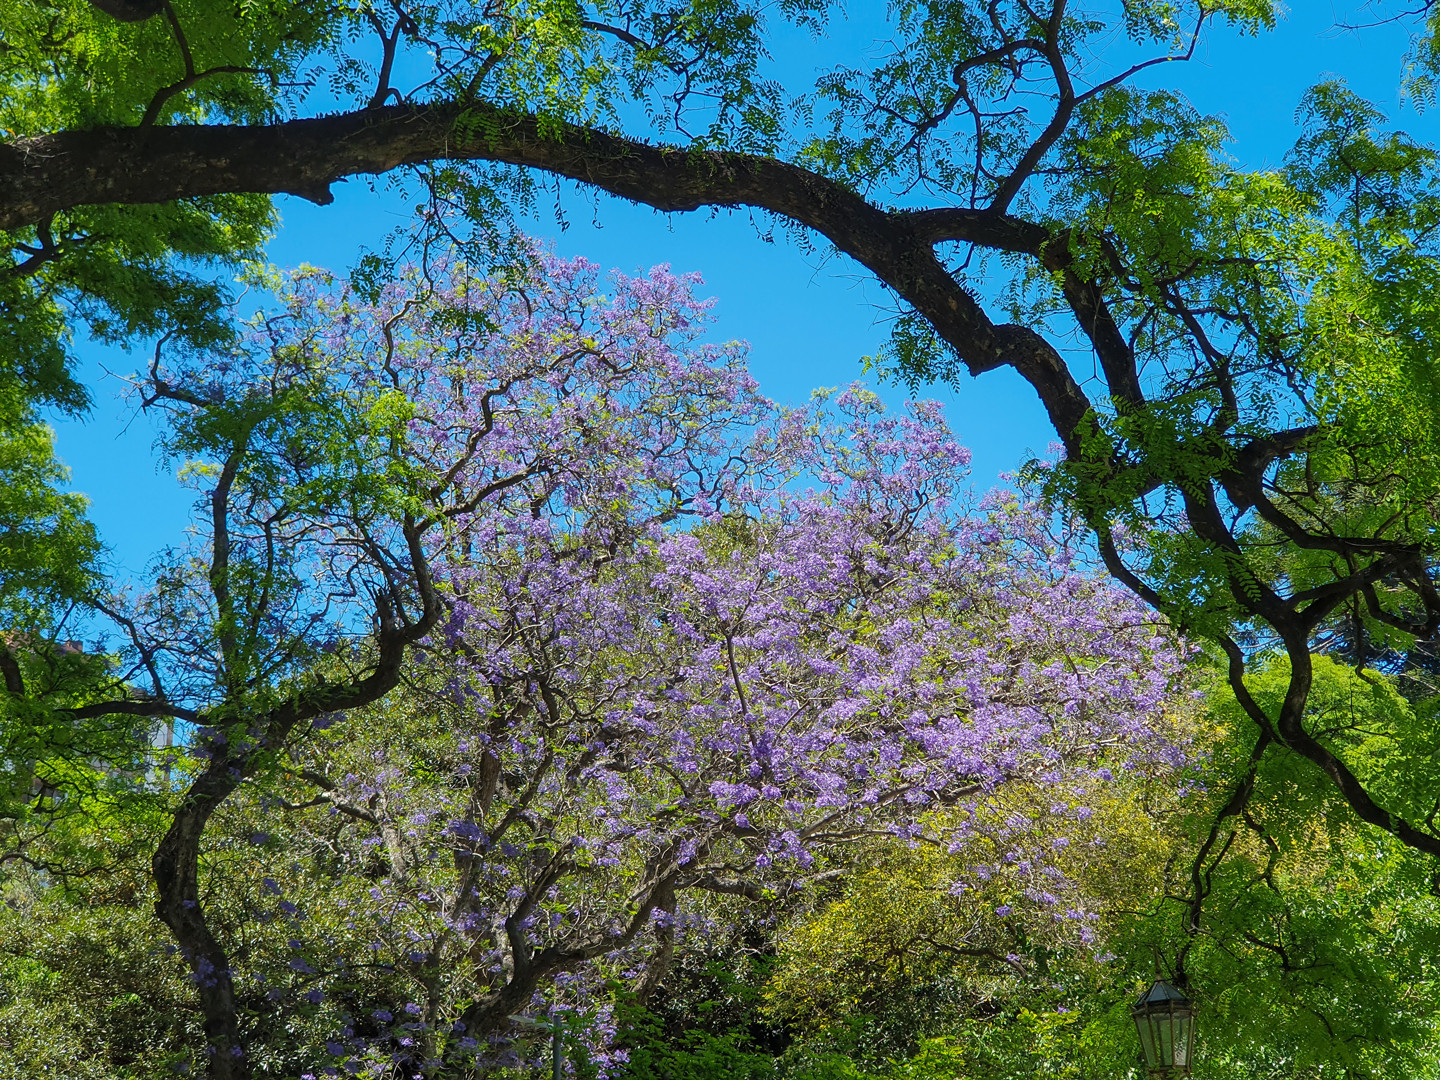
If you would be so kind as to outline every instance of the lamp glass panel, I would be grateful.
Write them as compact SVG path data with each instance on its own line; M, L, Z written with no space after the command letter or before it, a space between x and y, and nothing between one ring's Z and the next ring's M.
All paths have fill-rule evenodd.
M1182 1015L1175 1018L1175 1050L1174 1065L1179 1066L1188 1066L1190 1062L1190 1056L1193 1028L1193 1020L1191 1016Z
M1143 1053L1147 1066L1152 1068L1157 1065L1157 1060L1155 1048L1155 1042L1152 1029L1152 1017L1146 1016L1138 1020L1137 1025Z
M1157 1060L1156 1065L1163 1068L1174 1064L1174 1030L1171 1018L1168 1014L1152 1014L1150 1021L1154 1031Z

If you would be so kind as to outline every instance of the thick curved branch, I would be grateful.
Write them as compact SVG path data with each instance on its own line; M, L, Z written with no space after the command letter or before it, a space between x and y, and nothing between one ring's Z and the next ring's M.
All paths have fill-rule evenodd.
M1312 677L1308 652L1300 659L1291 651L1292 669L1291 684L1276 725L1279 736L1285 745L1318 766L1332 780L1354 812L1363 820L1390 833L1411 848L1434 855L1440 855L1440 836L1423 831L1404 819L1384 809L1370 794L1344 761L1320 743L1304 729L1301 720Z
M1042 255L1043 265L1060 275L1062 293L1082 330L1090 341L1103 370L1110 395L1119 406L1137 408L1145 403L1134 351L1115 320L1100 284L1075 272L1073 257L1065 243L1057 242L1047 246Z
M39 247L16 243L14 247L29 256L3 271L6 277L25 277L37 272L48 263L59 259L63 252L55 240L52 229L53 214L35 225Z
M1419 586L1415 591L1422 600L1426 615L1425 621L1419 622L1392 614L1384 609L1374 588L1373 581L1367 581L1359 590L1365 600L1368 611L1374 619L1384 625L1391 627L1422 641L1432 638L1440 629L1440 598L1422 570L1415 583ZM1379 580L1378 574L1373 580Z
M1015 367L1039 392L1058 432L1071 448L1090 405L1057 352L1031 328L993 323L936 257L932 240L914 214L882 210L839 183L789 163L761 156L658 147L591 129L563 126L489 106L395 106L263 126L186 126L59 133L0 146L0 190L12 193L0 208L0 227L18 227L70 206L99 203L155 203L225 192L294 193L321 203L330 201L329 185L346 176L378 173L431 160L483 160L540 169L664 211L690 211L704 207L751 207L777 214L816 231L867 268L929 321L973 375L1005 366Z
M1251 495L1249 489L1238 485L1261 484L1266 470L1274 462L1303 450L1322 431L1318 425L1311 424L1277 431L1267 435L1253 438L1238 450L1235 465L1235 488L1226 492L1239 505L1249 506L1253 503L1238 501ZM1244 489L1244 495L1239 494Z
M1046 269L1061 276L1061 291L1082 329L1091 342L1103 368L1111 396L1124 405L1139 406L1144 400L1133 350L1117 324L1099 283L1077 272L1069 229L1058 234L1043 226L1003 212L957 208L938 208L910 212L906 217L916 234L932 243L951 242L968 243L1008 253L1028 255L1039 260Z
M946 242L971 243L996 250L1040 257L1054 238L1054 234L1045 227L1015 216L990 210L944 207L901 212L894 215L903 218L916 238L931 244Z
M402 12L393 25L388 30L373 9L366 9L365 14L380 39L382 47L382 57L376 81L376 88L368 104L373 108L382 105L393 95L399 97L398 92L392 88L390 81L400 35L408 27L413 28L413 22Z

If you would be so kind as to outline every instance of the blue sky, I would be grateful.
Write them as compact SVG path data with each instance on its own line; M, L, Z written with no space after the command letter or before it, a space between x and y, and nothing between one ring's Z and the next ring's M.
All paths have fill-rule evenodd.
M523 227L553 241L558 251L632 273L660 262L704 275L706 293L717 297L715 339L745 339L752 346L751 367L766 394L781 401L801 401L816 386L841 384L861 376L860 358L875 351L887 335L885 296L860 268L839 257L803 250L777 233L774 244L762 242L747 214L666 215L565 189L560 198L570 224L562 233L547 203ZM1335 29L1338 22L1364 23L1375 18L1346 4L1302 0L1274 34L1249 39L1213 31L1189 64L1166 64L1148 73L1148 85L1176 87L1203 111L1223 115L1235 138L1230 153L1250 168L1279 164L1293 137L1295 110L1305 89L1317 79L1340 76L1424 142L1437 141L1437 116L1402 110L1397 87L1410 28L1391 24L1353 32ZM86 421L56 423L58 451L72 470L72 486L91 498L91 513L122 577L141 571L155 552L180 541L189 519L190 494L179 488L172 470L157 466L151 447L156 431L119 394L124 385L105 372L126 373L144 364L145 356L88 346L82 355L96 404ZM336 185L336 202L321 208L291 197L280 200L282 228L269 249L272 261L285 268L305 262L342 271L409 216L401 197L382 180L375 191L365 181ZM1032 454L1043 453L1053 437L1032 391L1007 370L926 393L946 402L951 425L974 453L974 481L985 488ZM836 62L869 44L857 18L823 42L787 57L787 74ZM884 391L895 402L905 397L899 387Z

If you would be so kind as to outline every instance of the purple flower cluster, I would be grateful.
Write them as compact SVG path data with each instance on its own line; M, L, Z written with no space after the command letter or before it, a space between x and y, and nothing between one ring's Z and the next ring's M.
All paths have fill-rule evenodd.
M371 851L387 853L392 873L365 888L371 949L429 995L396 1041L441 1046L497 1055L515 1002L596 1016L593 969L642 970L645 949L701 926L714 904L781 895L803 886L821 856L867 835L961 846L982 827L995 861L975 873L1009 873L1035 902L1060 905L1065 885L1047 858L1063 845L1055 824L1066 819L1083 838L1086 795L1124 765L1175 766L1184 752L1166 740L1162 720L1184 658L1153 613L1083 568L1083 546L1026 497L1002 492L974 502L965 485L969 459L931 402L894 414L858 385L790 410L763 400L743 366L743 347L701 345L707 305L665 267L603 286L592 265L537 253L531 273L480 281L456 267L389 287L373 307L317 287L294 301L312 312L304 343L352 363L359 398L391 424L396 512L428 519L426 555L446 595L447 617L424 651L448 741L443 776L378 751L327 797L371 808ZM1016 780L1054 792L1054 812L1042 821L975 811ZM318 747L358 738L351 728L315 725Z

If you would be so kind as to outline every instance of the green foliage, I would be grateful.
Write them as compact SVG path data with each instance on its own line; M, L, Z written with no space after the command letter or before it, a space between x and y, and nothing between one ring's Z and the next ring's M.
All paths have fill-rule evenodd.
M622 1074L630 1080L757 1080L776 1080L777 1066L773 1055L750 1048L743 1032L729 1031L716 1035L702 1029L691 1028L677 1036L667 1031L655 1015L638 1006L621 1011L620 1020L623 1026L622 1044L629 1057Z
M43 634L65 607L87 596L95 588L98 545L94 530L84 516L86 499L62 490L69 476L53 455L53 433L38 423L0 424L0 641L18 631L31 635Z
M158 927L146 904L143 880L131 880L132 899L126 901L114 896L92 907L69 906L53 895L17 901L12 893L9 908L0 913L5 944L0 955L0 1077L61 1076L78 1080L137 1080L176 1076L175 1066L189 1058L186 1049L199 1035L198 1019L190 1004L191 991L181 959L165 949Z
M1196 734L1207 754L1190 793L1178 799L1159 788L1131 783L1086 819L1080 856L1064 865L1098 917L1091 943L1056 938L1050 913L969 872L970 856L881 846L812 909L796 913L778 940L779 965L766 987L766 1010L804 1040L787 1055L828 1052L882 1075L1108 1078L1135 1075L1137 1048L1127 1006L1147 983L1154 948L1171 968L1178 962L1200 1007L1200 1069L1215 1080L1400 1078L1434 1075L1440 910L1432 862L1379 830L1357 824L1332 786L1296 755L1272 748L1261 760L1252 797L1237 817L1215 817L1247 769L1251 749L1232 697L1217 683ZM1396 756L1400 746L1416 747L1415 712L1387 681L1317 657L1309 725L1322 738L1347 745L1367 781L1408 812L1434 787L1432 755ZM1250 679L1250 690L1269 708L1288 687L1289 670L1275 662Z
M1204 877L1204 937L1197 938L1188 966L1195 986L1211 988L1206 1012L1209 1053L1216 1076L1246 1076L1262 1060L1269 1075L1387 1077L1429 1075L1436 1069L1434 989L1440 917L1431 858L1417 854L1380 830L1356 824L1331 786L1291 752L1272 751L1260 763L1254 793L1242 815L1221 824L1220 841L1229 851ZM1428 781L1423 763L1388 759L1414 714L1389 684L1318 657L1308 722L1321 738L1350 744L1361 773L1404 807ZM1289 671L1276 662L1250 680L1256 696L1267 705L1286 691ZM1249 749L1231 735L1216 747L1216 770L1235 769ZM1219 712L1236 707L1215 695Z
M1004 64L974 64L972 60L1043 33L1043 17L1028 5L922 2L896 4L891 40L868 69L838 67L818 78L814 93L802 99L804 121L818 112L824 119L799 147L799 162L862 189L883 184L902 188L917 181L982 205L1035 137L1033 120L1022 111L994 112L984 117L984 138L971 144L969 121L987 105L999 105L1032 80ZM1146 0L1124 4L1119 13L1072 9L1065 13L1058 37L1059 57L1076 79L1099 80L1106 63L1094 53L1096 37L1119 31L1144 48L1171 48L1181 43L1195 26L1199 5ZM1263 0L1203 5L1203 16L1252 33L1273 25L1279 5ZM967 117L965 124L942 123L952 115ZM976 170L977 158L987 165Z
M982 883L970 873L975 855L881 841L858 853L846 878L785 909L779 937L765 914L724 936L687 943L647 1008L622 1008L620 1038L631 1059L619 1075L639 1080L979 1080L1034 1076L1097 1080L1139 1075L1128 1005L1148 981L1152 946L1172 965L1183 950L1191 994L1201 1002L1201 1066L1213 1080L1393 1080L1432 1075L1440 915L1431 863L1377 830L1357 826L1327 783L1287 751L1266 754L1245 813L1219 822L1222 859L1204 862L1200 931L1189 935L1190 862L1249 759L1230 700L1216 687L1205 715L1176 719L1210 750L1188 795L1136 776L1073 828L1061 862L1098 916L1088 943L1058 927L1046 906L1028 901L1004 878ZM70 823L69 865L94 867L58 888L42 876L9 875L0 923L0 1076L59 1068L65 1075L157 1079L191 1058L197 1020L185 972L150 914L143 860L163 819L131 780L132 797L103 812L94 802ZM369 880L389 873L386 855L350 837L345 816L287 802L285 781L252 786L220 811L203 856L207 908L248 973L237 988L258 1073L290 1078L323 1057L326 1038L383 1002L398 1011L433 975L367 964L368 940L428 931L424 911L391 912L392 921L364 918ZM1374 783L1387 776L1399 801L1433 789L1428 761L1393 757L1417 711L1386 683L1320 658L1311 722L1328 739L1349 740ZM361 767L378 752L393 767L442 783L454 739L443 716L391 706L385 722L337 726L320 756L335 770ZM1277 663L1250 680L1262 703L1285 691L1288 673ZM994 813L1033 809L1018 792Z

